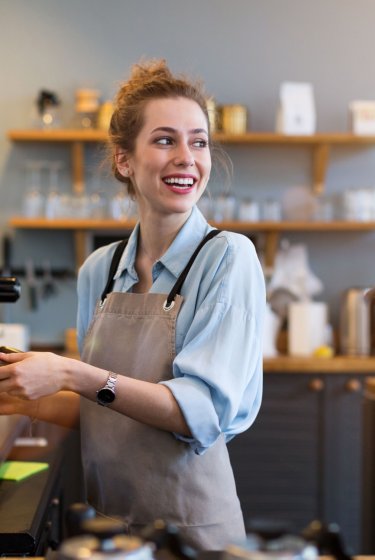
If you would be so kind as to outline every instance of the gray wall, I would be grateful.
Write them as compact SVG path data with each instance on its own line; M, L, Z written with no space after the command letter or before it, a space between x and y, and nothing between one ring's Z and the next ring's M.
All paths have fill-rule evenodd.
M29 128L36 94L41 87L57 90L63 102L62 116L67 125L72 116L75 90L80 87L94 87L100 89L104 98L111 97L132 63L143 57L166 57L172 69L204 78L208 92L214 95L219 103L243 103L248 106L252 130L273 130L280 83L285 80L310 81L314 85L318 118L318 131L346 131L348 126L347 105L352 99L373 99L375 95L375 75L372 69L372 54L375 50L375 35L373 29L375 5L371 0L317 0L313 2L306 0L116 0L0 0L1 72L0 105L0 233L6 232L8 216L19 212L25 184L23 165L26 159L62 159L67 163L61 186L69 189L69 152L64 148L12 144L5 139L8 128ZM289 236L291 240L308 242L311 267L324 283L325 289L321 297L331 304L332 320L336 322L339 295L347 286L373 284L375 277L373 259L375 235L367 234L305 234ZM241 147L228 150L235 164L233 188L237 195L249 194L260 201L269 195L280 198L288 187L310 185L311 153L308 149ZM74 325L76 301L74 281L59 282L59 296L41 302L37 312L30 312L26 295L16 304L2 309L5 320L24 321L31 326L33 343L54 343L62 340L64 328ZM27 256L31 256L37 266L47 257L54 267L72 267L74 259L72 238L69 233L13 232L13 265L22 266ZM375 153L373 148L357 149L342 148L333 150L328 173L328 193L336 193L347 187L373 186L374 182ZM94 149L88 151L88 172L94 172L98 156Z

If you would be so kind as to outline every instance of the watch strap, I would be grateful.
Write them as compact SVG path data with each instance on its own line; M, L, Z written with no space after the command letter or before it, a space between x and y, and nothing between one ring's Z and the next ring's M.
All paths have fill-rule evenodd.
M117 374L112 372L108 372L108 378L105 387L113 391L115 390L115 387L117 379Z

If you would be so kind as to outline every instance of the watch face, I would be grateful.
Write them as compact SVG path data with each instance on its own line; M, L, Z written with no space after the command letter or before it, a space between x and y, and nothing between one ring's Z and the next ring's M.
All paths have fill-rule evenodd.
M105 405L111 404L114 400L115 398L115 394L113 390L107 388L103 388L98 391L97 396L97 400L100 404Z

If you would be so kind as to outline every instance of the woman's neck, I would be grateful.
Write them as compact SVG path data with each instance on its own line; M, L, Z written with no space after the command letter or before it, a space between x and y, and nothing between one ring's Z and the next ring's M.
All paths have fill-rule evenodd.
M142 255L152 262L159 260L169 247L188 218L190 214L175 214L158 219L154 216L145 217L140 215L140 228L138 242L138 255Z

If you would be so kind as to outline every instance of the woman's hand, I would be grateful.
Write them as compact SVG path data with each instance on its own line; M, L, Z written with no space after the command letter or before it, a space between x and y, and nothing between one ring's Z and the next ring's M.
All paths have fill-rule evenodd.
M33 400L56 393L64 388L65 374L64 362L65 358L49 352L21 352L23 353L0 354L0 360L6 364L0 367L0 393L8 393L9 396L16 397L20 399Z

